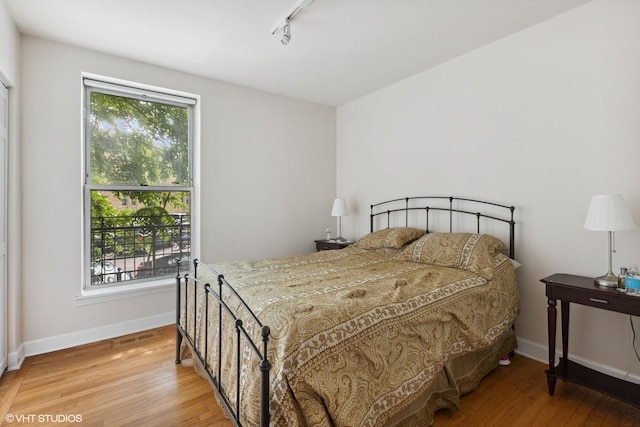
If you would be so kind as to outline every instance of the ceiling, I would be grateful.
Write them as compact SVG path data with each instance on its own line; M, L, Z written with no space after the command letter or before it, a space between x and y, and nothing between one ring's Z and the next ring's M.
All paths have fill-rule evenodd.
M315 0L291 21L291 42L286 46L280 43L280 36L271 34L272 29L283 21L296 4L297 0L0 0L4 2L20 32L80 47L116 55L256 89L331 106L341 105L591 1L587 0Z

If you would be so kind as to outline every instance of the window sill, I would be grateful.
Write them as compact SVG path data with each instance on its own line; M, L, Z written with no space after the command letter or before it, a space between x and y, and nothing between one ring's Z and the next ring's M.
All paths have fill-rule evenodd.
M166 292L175 292L176 287L176 283L175 279L168 278L166 279L144 283L140 283L133 285L124 285L102 289L82 290L81 294L74 296L74 302L76 306L81 306L129 298L144 295Z

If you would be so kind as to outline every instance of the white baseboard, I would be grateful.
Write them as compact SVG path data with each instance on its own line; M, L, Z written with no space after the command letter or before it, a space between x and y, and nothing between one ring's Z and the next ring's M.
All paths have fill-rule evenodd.
M121 336L167 325L175 323L175 312L171 312L162 314L115 324L50 337L26 342L21 345L18 351L9 354L9 370L14 370L19 369L25 357L41 354Z
M601 372L610 376L638 384L640 384L640 376L628 373L612 367L595 362L591 360L579 357L569 354L569 359L591 369ZM516 353L548 365L549 361L548 356L548 347L526 340L518 338L518 347ZM555 363L557 363L562 354L561 350L557 350L556 353Z
M537 361L548 364L548 349L546 346L542 346L536 343L517 337L518 348L516 349L516 353Z
M14 352L10 352L8 355L8 370L19 370L24 360L24 346L20 345L18 349Z

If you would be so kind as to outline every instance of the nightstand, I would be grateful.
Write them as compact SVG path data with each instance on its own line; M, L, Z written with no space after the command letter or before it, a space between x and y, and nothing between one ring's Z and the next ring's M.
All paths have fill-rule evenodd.
M315 240L316 246L317 251L327 250L342 249L354 243L353 241L349 241L341 242L334 240L329 240L323 239L325 240Z
M629 295L616 289L596 286L593 278L566 274L555 274L540 280L546 285L546 295L548 299L548 334L549 368L546 372L547 376L549 394L553 395L557 378L588 387L636 406L640 408L640 385L610 376L586 367L568 359L569 319L570 303L579 304L636 316L640 316L640 297ZM555 366L557 299L561 302L562 342L562 356Z

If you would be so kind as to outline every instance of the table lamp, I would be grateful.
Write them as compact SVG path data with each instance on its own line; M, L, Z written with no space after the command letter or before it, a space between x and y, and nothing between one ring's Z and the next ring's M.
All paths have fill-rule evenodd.
M331 215L338 218L338 236L335 240L339 242L344 242L347 240L341 236L341 216L348 216L348 211L346 202L344 198L335 198L333 205Z
M598 277L594 279L595 284L599 286L610 287L617 287L617 277L612 271L612 253L616 250L613 246L614 231L629 230L636 228L634 222L626 206L622 195L618 194L608 194L606 195L596 195L592 197L585 222L584 226L585 230L608 231L608 272L603 276Z

